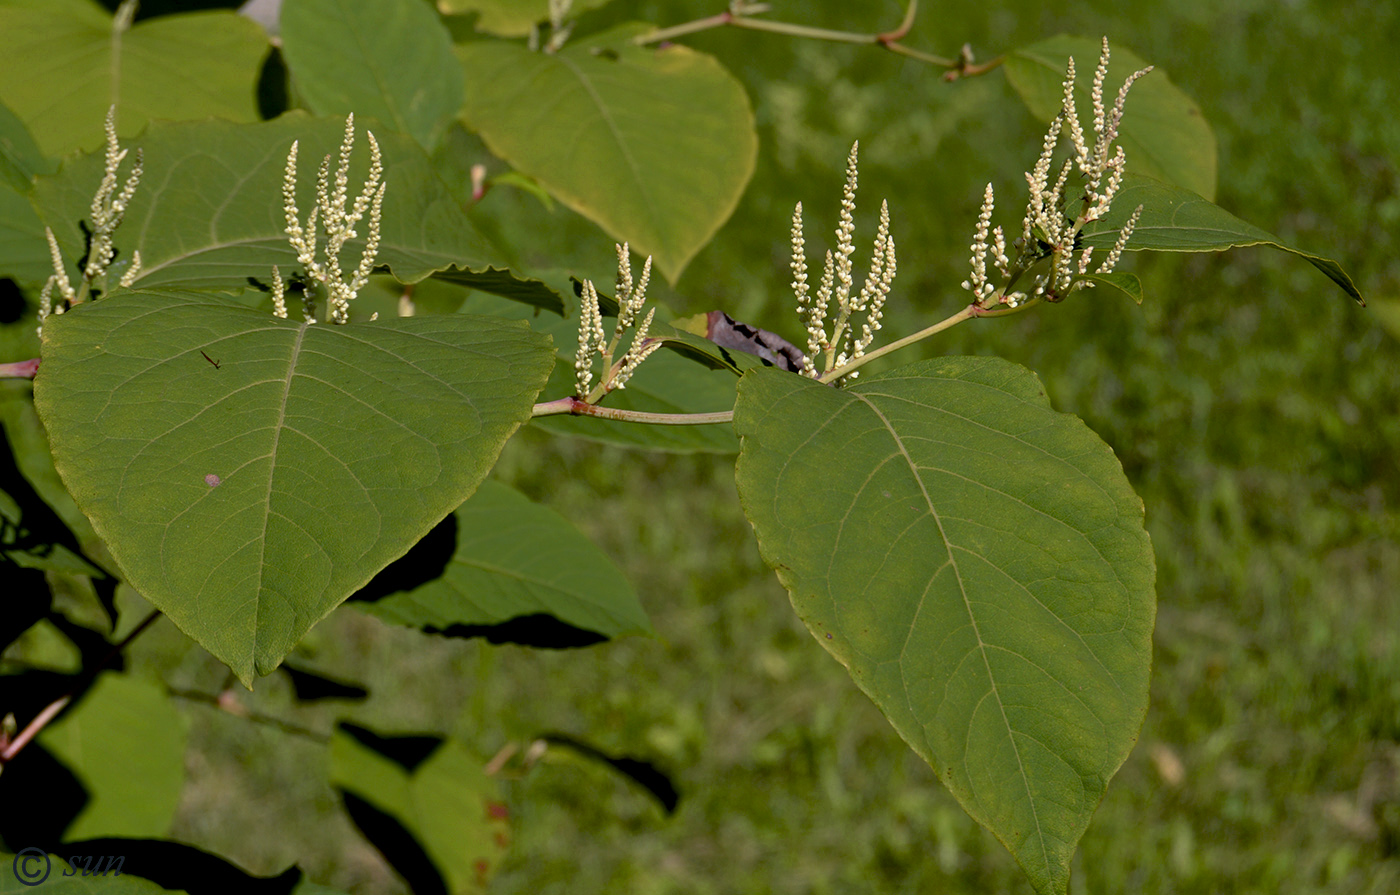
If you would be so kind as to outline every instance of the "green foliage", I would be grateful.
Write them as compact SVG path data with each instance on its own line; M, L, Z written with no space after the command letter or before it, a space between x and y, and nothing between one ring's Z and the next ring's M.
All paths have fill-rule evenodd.
M679 45L659 51L631 45L627 40L646 29L629 26L582 40L551 56L504 43L478 42L457 47L468 82L463 117L493 151L518 170L537 179L551 194L642 254L653 256L661 272L672 282L733 211L753 171L757 147L752 112L740 83L712 58Z
M62 156L76 149L92 149L101 143L100 123L111 105L116 103L122 136L135 135L152 119L198 119L214 116L242 122L256 121L255 90L259 66L268 49L267 36L249 19L222 10L163 17L114 33L112 18L90 0L9 0L0 6L0 34L25 36L0 57L0 100L26 122L46 156ZM176 72L181 89L172 89L171 75Z
M1085 227L1085 245L1110 248L1119 235L1123 222L1135 207L1142 206L1143 212L1132 232L1131 249L1135 251L1176 251L1187 252L1220 251L1236 247L1267 245L1305 258L1360 304L1365 304L1360 292L1350 276L1334 261L1294 248L1268 232L1243 221L1221 208L1188 191L1177 189L1150 178L1128 175L1114 208L1104 218Z
M457 626L495 625L523 615L546 614L570 625L608 638L629 633L651 633L651 627L633 589L614 564L562 517L498 482L487 481L453 513L456 530L455 548L442 575L414 589L359 605L367 612L388 622L441 631Z
M546 340L513 323L463 315L403 318L363 329L293 322L195 294L134 293L113 297L57 317L45 328L44 369L34 396L66 485L111 549L127 581L251 685L254 674L269 674L312 626L470 496L489 470L502 444L525 419L553 358Z
M319 115L333 116L352 113L378 119L398 133L409 135L425 148L433 148L462 103L463 82L452 54L452 44L446 29L429 5L378 0L346 3L339 0L292 0L283 5L281 19L282 49L293 78L293 85L309 110Z
M396 821L419 842L439 877L438 886L455 895L483 890L509 843L508 815L497 784L482 771L482 761L454 740L438 744L426 757L407 766L365 743L363 734L358 738L343 730L333 735L328 753L330 781L343 792L359 798Z
M675 512L677 460L655 461L635 502L686 519L685 534L643 523L602 551L556 513L485 477L535 401L572 391L571 278L597 227L653 257L673 283L738 207L758 159L755 115L730 63L682 45L644 43L649 28L590 1L578 34L544 24L549 6L457 0L430 6L418 0L288 0L280 26L295 112L250 124L267 41L247 20L222 13L156 17L128 27L83 2L0 1L0 33L22 35L1 65L0 138L0 271L33 293L50 271L42 225L54 228L71 277L93 245L91 200L105 164L101 154L53 157L94 145L109 98L147 173L116 237L119 252L96 301L47 319L35 397L51 447L21 389L0 396L16 474L0 482L3 559L27 570L21 663L70 638L67 671L94 671L108 638L74 630L113 607L105 563L121 573L123 630L137 590L250 686L291 653L346 649L341 628L311 628L353 593L371 616L430 632L494 634L525 619L552 618L596 638L651 631L636 592L608 558L643 549L684 557L708 511ZM618 412L694 413L735 409L735 425L664 427L555 414L528 428L647 450L726 454L741 448L737 480L764 558L776 568L800 617L926 762L892 816L937 816L872 861L895 866L936 841L939 873L1001 860L927 788L935 777L1014 854L1038 892L1065 893L1075 847L1141 728L1152 652L1153 562L1138 501L1110 449L1073 416L1053 412L1036 377L1008 362L955 356L825 387L685 333L603 404ZM491 653L478 654L471 744L438 737L426 761L397 761L383 739L336 731L329 746L330 779L364 833L411 884L472 892L497 870L507 843L496 781L481 766L526 703L482 709ZM1123 134L1133 178L1084 243L1107 249L1139 202L1144 210L1128 249L1205 252L1266 243L1304 257L1358 301L1361 292L1347 272L1199 198L1216 194L1215 138L1199 106L1159 70L1133 90ZM300 141L299 208L312 208L315 163L334 153L350 112L384 148L386 186L378 272L345 327L273 319L262 296L276 263L299 290L304 267L287 244L280 195L287 149ZM100 797L61 836L165 833L180 765L168 696L140 678L109 676L40 739ZM1035 115L1055 113L1066 54L1079 60L1082 113L1098 41L1060 36L1006 54L1007 79ZM671 306L768 312L769 252L782 215L766 222L756 268L735 248L721 283L708 259ZM701 762L695 711L628 679L629 698L593 691L577 708L613 731L625 706L659 698L675 716L645 739L675 762ZM536 498L608 490L623 478L620 461L578 477L559 471L569 447L540 458L537 441L505 464ZM735 601L686 623L737 643L785 695L802 689L770 643L733 637ZM703 562L643 591L733 590L733 540L711 544ZM871 129L827 47L813 52L842 141ZM767 771L823 748L767 718L753 751ZM909 110L911 135L927 120L972 122L991 92L958 84L960 112ZM917 233L961 218L958 202L900 170L939 214L915 212ZM432 865L428 874L370 829L371 816L396 823ZM30 313L0 333L16 361L36 351ZM1102 412L1092 418L1137 470L1139 441ZM528 210L481 189L514 181L549 200ZM1116 272L1086 277L1143 303L1142 279ZM815 688L827 735L860 726ZM410 671L395 672L397 710L429 696ZM1035 339L966 344L955 335L952 351L1037 351ZM91 729L111 726L129 733L94 760ZM110 288L139 250L144 264L134 292ZM940 247L900 235L903 267ZM614 522L600 509L570 513L596 536ZM1142 61L1118 48L1108 92ZM835 815L854 810L829 776L821 784ZM159 794L146 815L123 806L144 786ZM190 650L161 669L171 678L204 661ZM256 720L228 692L207 701ZM851 750L842 773L875 773ZM356 256L370 238L364 221L346 250ZM545 689L579 680L561 663ZM781 808L758 806L753 817L780 824ZM991 869L982 888L1006 889L1008 876ZM733 671L706 645L706 668ZM764 134L785 127L776 101ZM349 165L353 181L368 167L360 151ZM506 775L539 773L525 757ZM1144 355L1168 379L1171 359ZM897 139L886 159L913 154ZM810 869L814 889L836 878Z
M1108 447L1073 416L1053 412L1035 375L996 359L950 358L895 369L840 391L775 371L752 371L741 382L735 424L743 443L736 478L765 560L777 569L799 615L970 813L1009 847L1039 892L1065 892L1071 855L1103 793L1135 741L1146 707L1155 601L1151 552L1138 500Z
M187 723L160 684L109 672L102 674L75 708L41 734L40 743L74 773L88 794L88 802L65 833L71 841L109 837L140 838L167 834L185 782L184 763Z

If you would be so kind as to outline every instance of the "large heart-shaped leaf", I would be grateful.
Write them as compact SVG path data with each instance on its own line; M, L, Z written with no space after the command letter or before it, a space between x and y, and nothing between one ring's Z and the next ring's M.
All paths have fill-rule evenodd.
M488 480L455 512L457 543L443 575L410 591L354 605L388 622L443 631L458 626L492 626L522 616L544 613L577 628L609 637L627 633L650 633L651 626L634 590L614 563L556 511L535 503L506 485Z
M1119 143L1124 147L1129 170L1172 182L1205 196L1214 197L1217 181L1217 153L1215 135L1196 102L1174 85L1159 66L1132 87L1120 128ZM1007 78L1033 114L1047 122L1060 112L1067 61L1072 56L1076 63L1076 107L1082 117L1091 113L1091 78L1101 52L1101 41L1064 34L1009 53L1004 64ZM1111 103L1124 79L1148 64L1129 50L1115 44L1105 85L1106 102Z
M285 234L282 188L286 160L292 141L299 141L299 209L304 222L315 202L316 167L325 155L336 153L346 127L344 118L316 118L296 112L262 124L239 125L216 121L155 125L128 146L143 150L146 175L115 238L120 267L139 249L143 263L138 285L228 290L246 288L250 279L270 283L272 264L280 265L284 278L300 268ZM500 261L434 173L425 152L407 137L386 131L376 133L383 155L386 187L378 262L389 267L402 282L414 282L454 263L480 270ZM53 178L41 178L35 190L36 202L70 260L83 256L85 245L80 223L89 217L93 193L102 177L102 156L93 153L67 165ZM362 133L351 162L351 190L362 182L369 155ZM368 228L360 226L361 236L347 244L343 254L350 269L358 260ZM357 120L357 130L374 129L374 122Z
M372 117L415 139L424 148L432 148L460 107L463 87L447 30L429 5L419 0L288 0L283 5L280 21L283 53L300 97L308 109L323 115L352 113Z
M733 211L754 169L757 145L752 112L741 85L713 58L678 45L657 50L634 46L626 40L639 30L628 26L569 46L557 54L536 53L519 46L487 40L457 47L466 78L465 122L482 136L489 148L517 169L537 179L549 192L640 254L654 256L658 267L672 282Z
M59 156L80 148L95 148L103 142L102 123L111 105L117 105L119 134L134 135L153 118L180 120L215 116L236 121L257 121L256 89L261 63L268 50L267 36L253 20L222 10L159 17L139 23L124 33L114 35L111 16L92 0L8 0L0 6L0 33L7 36L6 52L0 55L0 99L27 123L46 155Z
M741 379L735 425L742 439L736 479L765 561L775 567L800 617L972 815L1007 845L1040 893L1065 893L1070 857L1110 779L1129 753L1145 714L1155 608L1153 560L1142 509L1111 450L1077 418L1052 411L1036 377L1019 366L991 358L945 358L902 367L840 390L794 374L760 368Z
M1189 252L1220 251L1236 247L1267 245L1306 259L1360 304L1366 304L1353 279L1337 262L1290 246L1271 233L1244 221L1196 194L1144 176L1128 175L1108 214L1085 227L1084 244L1102 248L1111 247L1118 239L1122 226L1139 205L1143 210L1126 247L1133 252L1147 250Z
M187 723L161 685L126 675L105 672L77 706L43 731L38 740L70 769L87 790L89 801L65 833L66 841L112 836L133 838L165 835L174 816L184 781L184 757Z
M190 636L232 668L246 684L274 669L306 631L471 495L493 464L504 441L525 420L554 360L549 340L518 323L457 314L338 326L281 320L220 300L188 294L135 293L110 297L47 321L34 401L52 440L56 466L69 490L109 546L127 581Z

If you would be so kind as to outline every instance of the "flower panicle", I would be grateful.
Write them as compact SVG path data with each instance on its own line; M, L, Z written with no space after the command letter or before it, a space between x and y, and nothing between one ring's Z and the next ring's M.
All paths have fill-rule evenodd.
M1133 84L1152 70L1150 66L1127 76L1110 106L1104 98L1111 50L1105 37L1089 91L1093 110L1092 145L1077 113L1075 96L1076 70L1073 57L1067 63L1060 111L1049 125L1037 160L1026 175L1028 198L1014 262L1008 254L1002 229L990 226L994 203L992 186L987 187L970 246L970 277L961 284L973 294L973 302L985 310L998 302L1014 309L1033 299L1060 301L1072 291L1090 287L1092 248L1079 244L1084 225L1105 218L1123 182L1127 159L1123 147L1116 143L1127 97ZM1141 211L1140 207L1120 230L1119 240L1095 273L1109 273L1119 259ZM1078 216L1071 216L1065 209L1070 203L1070 174L1077 169L1085 186ZM1055 156L1062 138L1067 138L1072 149L1056 170ZM989 254L1003 285L992 284L987 260ZM1030 279L1019 289L1013 288L1025 277Z
M664 344L663 340L650 338L648 334L655 315L655 307L642 316L652 269L652 257L646 258L640 275L634 278L628 244L616 244L618 266L615 283L619 311L611 339L607 338L603 324L598 291L591 280L584 281L580 303L578 347L575 356L576 396L589 403L594 403L610 392L624 387L641 364ZM613 357L623 338L635 326L630 344L620 360L613 364ZM602 377L598 386L593 387L595 357L601 358Z
M285 168L282 189L286 235L299 263L305 270L307 286L303 293L306 319L315 323L315 300L312 294L313 284L318 284L326 295L326 320L343 325L349 320L349 304L369 281L380 244L383 202L386 190L382 154L373 132L365 131L371 160L364 184L352 201L349 191L349 173L355 142L354 115L347 115L345 131L332 169L332 155L325 155L319 164L316 180L316 200L303 225L297 201L297 174L299 141L294 141L290 147ZM365 243L359 260L348 276L342 268L341 256L346 244L358 236L357 224L368 217ZM279 316L285 316L285 305L281 305Z
M121 147L117 136L116 107L111 105L104 121L104 157L103 174L91 200L86 230L89 236L87 257L76 286L70 278L56 236L50 228L44 228L53 271L40 292L38 314L38 331L42 334L44 320L51 315L62 314L68 307L83 302L96 295L92 285L101 277L106 284L116 253L114 234L122 223L139 186L144 169L142 150L137 149L130 169L123 182L120 168L130 152ZM118 285L129 288L141 273L140 253L135 251L118 281Z
M888 202L882 202L870 267L860 290L853 295L853 271L855 198L858 186L858 141L848 155L834 248L825 253L823 269L814 293L808 280L802 204L798 202L793 213L790 242L792 251L792 287L799 317L807 332L807 348L801 374L817 379L864 354L881 328L884 307L897 270L894 238L891 234ZM853 315L865 315L857 336ZM828 331L827 316L834 300L835 316ZM824 356L824 370L817 366Z

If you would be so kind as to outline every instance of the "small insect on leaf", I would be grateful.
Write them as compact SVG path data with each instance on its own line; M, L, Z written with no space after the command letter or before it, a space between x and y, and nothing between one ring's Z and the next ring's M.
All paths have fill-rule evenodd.
M212 358L206 353L202 349L200 352L203 357L212 365L217 369L221 368L220 367L220 363Z
M211 488L219 486L222 482L221 478L217 474L209 473L204 478L205 483Z

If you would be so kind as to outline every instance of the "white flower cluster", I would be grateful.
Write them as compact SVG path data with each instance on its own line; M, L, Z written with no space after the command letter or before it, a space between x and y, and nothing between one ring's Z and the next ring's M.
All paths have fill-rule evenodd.
M984 308L997 293L1000 302L1014 308L1032 298L1059 300L1075 289L1091 287L1093 282L1080 278L1090 272L1091 246L1076 252L1076 240L1086 223L1104 217L1121 185L1126 163L1123 146L1114 146L1128 93L1134 82L1152 70L1150 66L1132 74L1122 85L1111 109L1104 106L1103 91L1110 55L1106 37L1092 85L1094 144L1088 146L1074 100L1075 64L1072 57L1068 62L1061 109L1045 136L1040 157L1027 176L1029 199L1023 222L1018 256L1014 265L1006 252L1005 235L1000 227L989 228L994 206L993 187L988 184L971 247L971 276L962 284ZM1117 243L1094 273L1109 274L1118 261L1142 210L1138 207L1121 229ZM1077 167L1084 181L1082 212L1071 218L1064 210L1069 175ZM1024 291L1006 291L1021 275L1047 256L1051 259L1050 272ZM1063 161L1052 184L1053 155L1066 131L1074 153ZM990 282L985 261L989 253L1005 284L999 289Z
M827 372L863 355L880 329L884 305L896 273L895 243L891 234L888 204L883 202L869 271L861 290L853 296L852 264L855 198L858 180L858 141L850 150L836 236L836 252L826 251L822 275L815 294L811 294L807 274L801 203L796 204L791 231L793 286L799 316L808 331L808 345L802 374L817 379L823 373L817 369L817 355L825 354ZM834 297L837 311L830 335L827 331L827 313ZM854 322L851 318L856 314L866 314L859 337L854 337Z
M592 404L611 390L623 388L641 363L663 345L661 340L648 338L649 329L655 314L655 308L651 309L637 326L629 347L621 360L614 364L612 358L624 334L633 327L645 303L645 295L651 274L652 258L647 257L640 278L634 282L628 244L616 245L618 261L615 291L619 308L618 317L611 340L605 337L597 290L591 280L584 280L580 305L579 341L575 359L577 396ZM598 388L590 392L594 355L602 357L602 380Z
M309 286L312 282L321 284L327 295L327 318L334 323L348 323L348 305L368 281L379 246L381 210L386 184L382 182L383 170L380 148L372 132L366 132L370 150L370 167L364 187L348 209L348 173L355 136L353 115L348 115L333 183L330 175L331 155L324 156L318 172L316 204L303 227L296 202L297 160L299 141L293 142L287 160L283 185L284 211L288 238L306 272L308 289L304 296L304 312L308 322L315 322L314 305ZM346 243L358 235L354 228L367 212L369 216L367 237L361 259L348 280L340 265L340 254ZM286 317L284 286L279 271L274 267L273 296L276 316ZM319 236L323 233L326 239L323 261L318 258Z
M54 272L40 292L38 318L40 332L44 320L50 313L62 314L66 306L86 300L91 282L106 274L115 255L113 235L120 225L138 186L143 172L142 152L138 149L132 169L118 193L119 167L129 152L118 145L115 116L116 111L115 105L109 109L104 125L105 137L104 175L93 198L90 209L90 239L87 263L82 272L82 290L75 289L69 279L55 235L50 228L45 228ZM140 254L137 250L119 282L122 287L130 286L139 274L141 266ZM53 300L55 289L63 301L55 307Z

